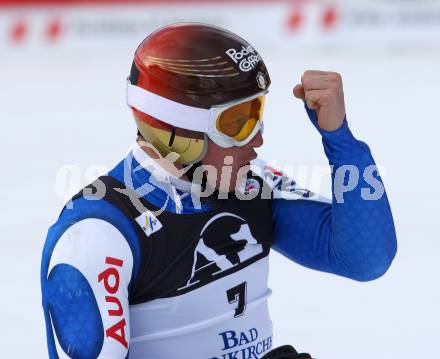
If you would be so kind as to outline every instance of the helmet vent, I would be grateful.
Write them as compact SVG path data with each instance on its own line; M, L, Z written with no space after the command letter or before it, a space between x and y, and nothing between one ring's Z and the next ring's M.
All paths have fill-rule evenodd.
M137 85L139 76L140 76L140 72L135 63L135 61L133 61L131 68L129 79L131 84L136 85Z
M173 127L171 132L170 139L168 145L170 148L173 145L175 137L176 132L176 128L174 127Z

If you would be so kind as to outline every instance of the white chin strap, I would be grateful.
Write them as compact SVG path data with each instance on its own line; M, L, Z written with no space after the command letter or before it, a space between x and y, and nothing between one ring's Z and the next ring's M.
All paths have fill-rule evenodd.
M166 123L177 127L200 132L209 133L211 130L210 126L212 122L211 117L211 111L208 109L204 109L185 105L162 97L151 92L134 85L127 81L127 104L131 107L133 107L142 112Z

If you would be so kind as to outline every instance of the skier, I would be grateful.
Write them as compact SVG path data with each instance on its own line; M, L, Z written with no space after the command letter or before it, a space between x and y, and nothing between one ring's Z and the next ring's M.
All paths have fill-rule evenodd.
M296 182L257 158L254 149L262 145L262 113L270 79L265 64L255 49L243 39L224 29L204 24L180 23L161 28L146 38L136 50L127 86L127 101L134 115L138 130L137 141L126 157L109 172L79 192L62 211L56 223L50 227L42 255L41 284L49 354L50 358L186 358L191 359L308 358L288 346L273 350L272 328L267 301L271 292L268 286L268 255L271 247L302 266L361 281L375 280L387 271L396 253L396 237L388 199L368 146L353 137L346 121L341 77L336 72L306 71L293 94L304 102L308 116L321 135L325 153L332 168L332 201L327 201L297 186ZM282 130L289 115L273 124ZM285 275L286 290L297 286Z

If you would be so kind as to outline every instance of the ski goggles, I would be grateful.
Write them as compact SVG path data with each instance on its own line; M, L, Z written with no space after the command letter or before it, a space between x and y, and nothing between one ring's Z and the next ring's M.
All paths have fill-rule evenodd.
M228 103L220 105L216 105L206 109L189 106L170 100L134 85L127 81L127 104L146 114L178 128L205 133L214 142L218 145L224 148L236 146L243 146L250 142L257 132L263 130L262 116L264 107L264 99L268 91L263 91L252 96Z

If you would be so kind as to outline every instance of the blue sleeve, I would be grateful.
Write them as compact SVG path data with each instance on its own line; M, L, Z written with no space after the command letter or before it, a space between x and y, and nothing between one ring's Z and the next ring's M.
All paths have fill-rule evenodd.
M108 358L123 358L127 356L130 332L127 294L139 270L140 260L140 249L136 233L129 220L120 211L104 200L92 201L80 198L73 202L73 208L64 210L56 223L49 229L42 255L41 274L42 301L46 326L48 350L50 358L95 358L99 355Z
M387 271L395 255L397 248L397 242L391 210L383 184L368 146L352 136L346 118L340 128L333 131L325 131L319 128L315 111L306 108L309 117L322 136L325 153L332 168L332 203L326 203L304 199L293 200L273 199L274 249L294 261L304 266L321 271L332 273L360 281L366 281L378 278Z

